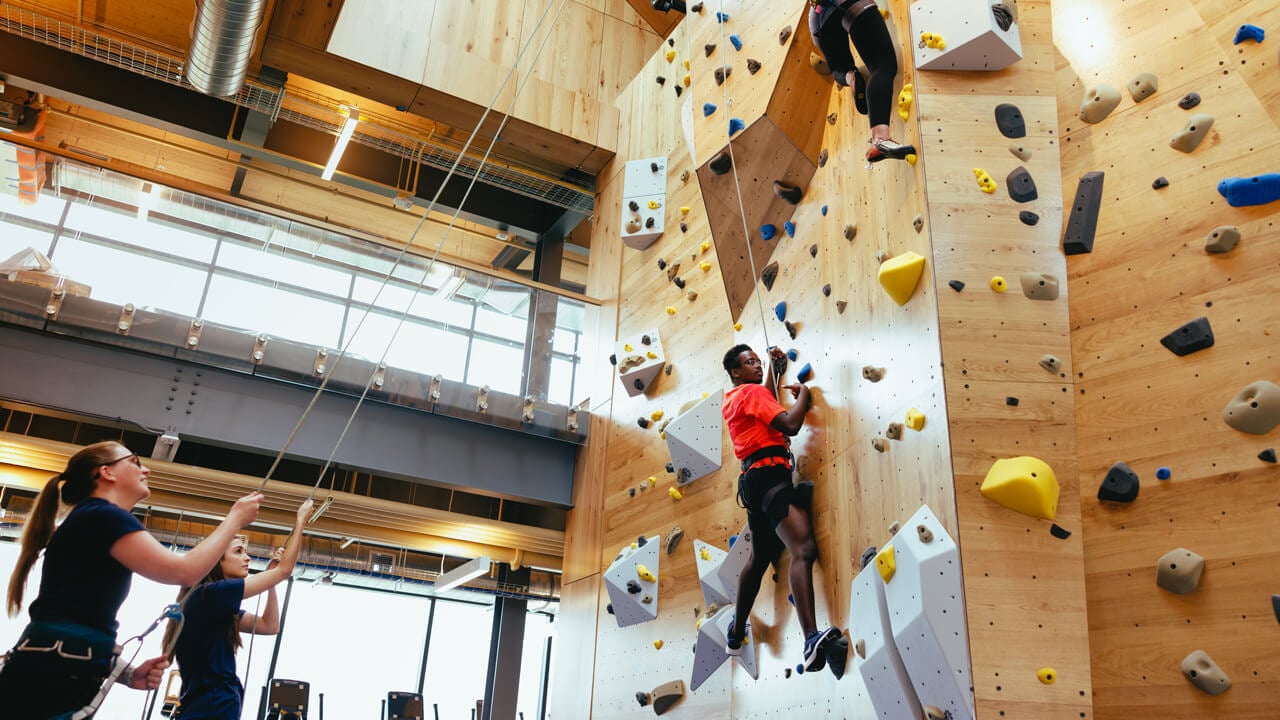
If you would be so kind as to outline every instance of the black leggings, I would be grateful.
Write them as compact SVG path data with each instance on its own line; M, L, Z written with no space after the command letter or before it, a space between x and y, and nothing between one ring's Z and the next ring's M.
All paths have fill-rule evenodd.
M809 12L810 28L815 44L823 54L836 82L847 87L846 73L856 69L850 49L850 39L870 73L867 85L867 107L871 126L888 125L893 103L893 86L899 68L894 44L884 19L877 8L873 6L851 20L842 12L838 11L829 15L819 28L819 13Z

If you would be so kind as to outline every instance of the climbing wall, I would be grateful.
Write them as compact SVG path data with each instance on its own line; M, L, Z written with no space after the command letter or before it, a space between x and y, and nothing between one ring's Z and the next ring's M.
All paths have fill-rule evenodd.
M1063 190L1073 192L1077 177L1094 170L1106 173L1093 253L1068 258L1077 433L1095 714L1100 720L1140 717L1191 718L1274 718L1280 662L1274 648L1280 631L1272 606L1280 550L1271 538L1280 522L1276 466L1258 459L1260 451L1280 445L1280 431L1253 436L1227 427L1221 412L1238 390L1257 380L1280 381L1275 355L1280 289L1274 274L1280 258L1280 204L1231 208L1214 189L1222 178L1280 172L1280 62L1280 7L1273 2L1223 0L1103 1L1053 4ZM1202 555L1206 564L1198 588L1182 596L1156 587L1156 561L1177 546ZM1231 680L1232 688L1214 698L1185 680L1178 665L1194 650L1205 650ZM1109 467L1118 460L1126 462L1139 476L1139 495L1129 504L1099 502L1095 495ZM1214 346L1179 358L1160 344L1160 338L1198 317L1208 318ZM1093 126L1075 116L1084 93L1104 82L1120 90L1123 99L1111 116ZM1168 146L1193 113L1207 113L1216 119L1203 144L1187 155ZM1224 224L1238 227L1243 237L1234 250L1217 256L1205 253L1205 237ZM1128 81L1142 71L1158 77L1158 92L1138 105L1125 89ZM1265 42L1232 42L1244 23L1266 29ZM1199 107L1185 111L1177 103L1192 91L1202 96ZM1152 189L1157 177L1167 178L1168 187ZM1169 480L1157 479L1159 468L1169 469Z
M1089 718L1091 689L1076 451L1074 403L1064 258L1057 247L1063 214L1054 75L1055 61L1048 1L1016 3L1023 59L1003 71L988 73L917 72L915 85L934 250L933 258L955 477L956 501L977 718ZM1020 515L979 495L979 485L995 460L1024 455L1039 457L1053 468L1062 489L1055 522L1071 535L1063 540L1051 533L1051 522ZM1037 301L1024 296L1019 277L1028 272L1053 274L1064 290L1057 301ZM997 105L1015 104L1025 124L1025 137L1005 138L995 122ZM1026 168L1037 189L1038 199L1020 204L1011 197L1008 177L1019 165ZM983 193L973 169L983 169L998 184L995 193ZM1047 353L1061 361L1056 371L1045 370L1038 362ZM1056 682L1043 685L1036 671L1054 667ZM914 27L915 36L932 31L947 39L948 28ZM1003 277L1007 292L995 292L990 285L995 276ZM1019 220L1023 210L1038 215L1034 227ZM1031 153L1026 161L1012 154L1010 145ZM952 289L951 281L963 282L963 290Z
M616 244L622 163L629 158L667 156L667 231L653 246L641 251L626 248L592 259L592 275L618 278L617 340L657 328L668 366L642 394L631 397L615 381L591 400L604 426L595 426L577 481L601 487L599 500L584 494L570 516L568 534L600 523L602 543L566 546L566 567L603 572L619 549L641 536L668 535L678 525L685 538L663 559L657 583L662 607L656 620L620 629L607 611L607 595L599 591L594 662L557 660L556 678L571 676L592 686L562 703L553 694L551 718L583 718L588 695L592 718L650 717L653 709L639 706L634 695L675 679L691 680L698 611L707 610L698 579L694 538L725 548L746 517L734 500L737 472L727 433L723 437L724 467L682 488L664 466L670 459L654 411L669 419L685 403L730 386L720 362L727 348L744 341L762 353L769 343L796 351L786 381L808 363L815 405L794 445L802 477L815 483L815 528L821 555L815 578L818 618L845 627L857 561L865 548L886 543L890 529L927 503L950 534L957 534L932 259L906 305L899 306L877 283L878 253L933 255L926 223L914 222L926 212L922 167L895 161L864 167L867 120L855 112L849 90L836 92L804 63L788 92L818 79L825 88L807 115L772 95L796 42L808 45L804 0L711 2L682 22L620 97L619 159L601 176L595 243ZM780 210L770 248L779 270L771 291L756 283L748 293L736 332L724 282L717 237L713 238L699 168L705 163L699 134L696 164L684 128L712 120L727 134L726 87L736 114L754 106L756 118L784 105L793 111L776 122L789 125L810 154L825 150L829 158L804 185L800 204ZM788 596L785 560L779 580L767 574L753 613L759 678L732 664L722 666L667 714L672 717L872 717L873 710L860 674L851 660L839 682L829 672L800 676L793 671L801 656L801 632ZM889 2L889 25L901 44L910 43L906 3ZM899 441L887 439L890 423L903 423L913 407L927 418L921 430L904 430ZM743 198L754 204L774 200L767 164L755 176L762 185ZM710 76L725 51L738 56L723 89ZM913 114L907 123L894 114L895 138L919 142ZM741 53L722 41L709 59L703 46L722 31L743 41ZM691 86L676 94L683 59L690 58ZM774 311L784 301L794 340ZM884 371L877 383L863 378L864 367ZM910 82L909 53L904 52L901 82ZM762 62L756 75L745 70L745 56ZM667 273L676 261L680 264L681 289ZM788 23L794 35L780 44L778 32ZM714 116L702 117L703 102L719 106ZM716 11L728 13L726 23L716 23ZM794 237L782 225L794 222Z

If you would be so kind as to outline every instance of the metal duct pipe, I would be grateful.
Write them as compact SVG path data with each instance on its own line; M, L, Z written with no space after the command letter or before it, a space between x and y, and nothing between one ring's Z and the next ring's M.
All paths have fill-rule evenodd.
M224 97L235 95L242 87L247 73L256 33L262 22L266 0L204 0L198 4L195 20L192 25L191 42L185 65L185 77L196 89L211 96Z

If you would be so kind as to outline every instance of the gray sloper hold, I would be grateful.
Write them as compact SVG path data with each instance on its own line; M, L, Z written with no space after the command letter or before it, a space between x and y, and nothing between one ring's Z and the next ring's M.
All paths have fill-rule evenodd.
M995 109L995 119L999 130L1005 137L1013 139L1025 137L1026 133L1025 121L1018 106L1007 103L1001 103Z
M1205 237L1205 249L1207 253L1216 254L1230 252L1238 243L1242 236L1240 230L1234 226L1221 226L1216 228Z
M1083 98L1078 115L1079 119L1090 124L1095 124L1102 121L1118 106L1122 99L1120 91L1108 85L1102 84L1088 90Z
M1019 277L1023 293L1028 298L1034 300L1052 301L1057 299L1059 295L1059 285L1056 277L1049 273L1026 272Z
M1010 144L1008 150L1015 156L1024 162L1030 161L1033 153L1023 145L1017 144Z
M1178 102L1179 107L1185 110L1191 109L1199 105L1201 101L1201 97L1197 92L1192 92L1187 94L1182 98Z
M1024 203L1037 199L1038 193L1033 178L1024 166L1018 166L1006 177L1007 188L1010 196L1015 202Z
M1263 380L1252 383L1244 388L1228 403L1223 412L1223 419L1231 427L1245 433L1260 435L1270 432L1280 421L1280 387L1268 381Z
M1097 496L1100 501L1127 503L1132 502L1138 496L1140 483L1137 474L1123 462L1117 462L1110 468L1099 489Z
M1035 226L1039 221L1039 215L1030 211L1020 211L1019 216L1019 220L1023 223L1029 226Z
M1200 145L1214 124L1214 116L1202 113L1198 113L1191 116L1182 130L1171 138L1170 146L1184 153L1191 153Z
M1197 588L1203 573L1205 561L1203 557L1185 548L1178 547L1168 552L1159 559L1157 567L1157 583L1159 587L1176 594L1190 593Z
M1207 317L1200 317L1184 325L1163 337L1160 342L1165 347L1178 356L1184 356L1214 346L1214 336Z
M1011 7L1003 3L997 3L992 5L991 9L998 26L1003 31L1008 31L1014 22L1014 15Z
M771 290L776 279L779 268L777 261L768 264L761 272L761 280L767 290Z
M1205 651L1197 649L1184 659L1181 664L1181 669L1184 675L1191 683L1204 692L1210 695L1218 695L1230 689L1231 685L1230 679Z
M1051 373L1059 373L1061 370L1061 361L1055 356L1051 354L1044 354L1039 361L1039 366Z
M1149 72L1142 72L1130 79L1127 86L1132 97L1135 103L1139 103L1156 93L1158 89L1158 80L1156 76Z

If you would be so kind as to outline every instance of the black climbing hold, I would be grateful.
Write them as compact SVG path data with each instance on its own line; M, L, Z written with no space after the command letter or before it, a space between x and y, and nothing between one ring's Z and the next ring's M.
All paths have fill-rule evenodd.
M771 187L776 196L793 205L797 205L802 198L803 192L799 187L786 184L776 179Z
M655 79L658 85L663 85L665 84L665 77L659 75Z
M1104 173L1100 171L1095 171L1084 174L1079 181L1075 198L1067 224L1063 240L1063 251L1067 256L1092 252L1097 223L1097 218L1102 196Z
M679 225L680 229L682 233L687 233L688 229L688 227L687 223L682 221Z
M651 172L657 173L659 170L659 166L657 162L655 161L656 162L651 162L650 166Z
M659 270L665 270L667 266L666 260L660 257L657 261L657 265Z
M754 75L762 68L762 64L757 60L748 58L747 63L747 67L750 74Z
M650 420L646 417L641 417L637 419L637 423L641 428L646 429L650 426Z
M789 321L785 321L784 326L790 338L794 340L796 338L796 334L797 330L795 325Z
M716 44L712 43L709 43L704 46L705 57L709 57L716 49Z
M611 354L609 358L611 365L617 366L617 359L616 354Z
M1158 190L1169 186L1169 182L1167 178L1161 175L1152 182L1152 188Z
M771 290L776 279L778 271L778 262L771 262L761 271L761 279L767 290Z
M723 85L725 79L731 75L731 67L727 66L721 66L714 71L714 76L717 86Z
M631 497L635 497L636 493L636 488L632 487L633 488L629 488L629 493Z
M828 160L829 156L828 150L824 148L820 152L818 161L818 165L820 168L825 166Z
M1008 31L1013 23L1013 14L1011 9L1003 3L996 3L991 6L991 9L998 25L1002 31Z
M809 253L814 259L818 253L818 244L812 244L809 249Z
M725 151L721 151L709 161L708 166L715 175L723 175L729 172L732 168L732 157Z
M674 277L672 282L680 289L684 289L687 283L681 277L677 276Z
M965 285L964 281L956 280L952 280L947 283L955 292L960 292L964 289Z
M861 555L859 567L860 569L865 568L873 562L877 554L877 550L876 546L868 546Z
M1031 211L1020 211L1019 216L1019 220L1029 226L1035 226L1039 220L1039 215Z
M612 615L615 614L614 609L612 603L609 603L606 608L607 612Z
M683 86L679 84L674 84L674 90L677 97L681 97L683 90Z
M638 378L633 381L633 386L638 390L644 391L644 384L642 380Z
M664 375L670 376L673 370L674 365L670 363L667 363L664 369Z
M1214 346L1214 336L1207 317L1200 317L1184 325L1163 337L1160 342L1165 347L1178 356L1184 356Z
M1007 406L1019 406L1019 398L1012 396L1008 396L1005 401Z
M646 220L644 225L646 229L650 229L654 228L655 224L655 217L650 217L646 219Z
M642 590L642 589L637 581L633 579L628 580L626 587L628 593L633 594L639 594Z
M831 293L831 285L828 283L823 286L822 291L824 296L829 297Z
M668 39L668 43L670 47L674 47L675 42L673 37L669 37Z
M791 667L785 667L784 670L784 677L788 679L792 676L792 671ZM1280 609L1277 612L1277 617L1280 618ZM1280 597L1279 595L1275 597Z
M689 7L691 12L700 14L702 11L705 4L701 2L699 2Z
M641 339L641 343L647 346L652 343L652 339L647 334L643 334Z
M1268 448L1259 453L1258 458L1264 462L1273 463L1277 463L1277 455L1274 448Z
M649 705L650 697L648 693L641 691L637 691L635 694L637 701L641 707L645 707Z
M1187 94L1179 100L1178 105L1182 109L1187 110L1191 109L1199 105L1201 101L1201 97L1197 92L1192 92Z
M1275 615L1278 621L1280 621L1280 595L1273 595L1271 599L1272 599L1273 612Z
M1132 502L1138 495L1140 486L1138 475L1123 462L1117 462L1110 468L1099 489L1097 496L1099 500L1125 503Z
M675 472L673 464L669 462L665 464L665 469L667 473L673 473Z
M629 201L628 208L633 212L639 212L639 204L635 200Z
M1024 203L1037 199L1038 195L1034 180L1024 166L1018 166L1007 177L1007 188L1010 196L1015 202Z
M637 543L638 547L643 547L647 544L648 540L644 535L640 535L637 539Z
M1018 107L1008 103L1001 103L995 109L995 120L1000 131L1005 137L1013 139L1025 137L1026 133L1025 121Z
M1050 530L1050 531L1054 538L1065 539L1070 538L1071 532L1063 528L1056 524L1052 524Z

